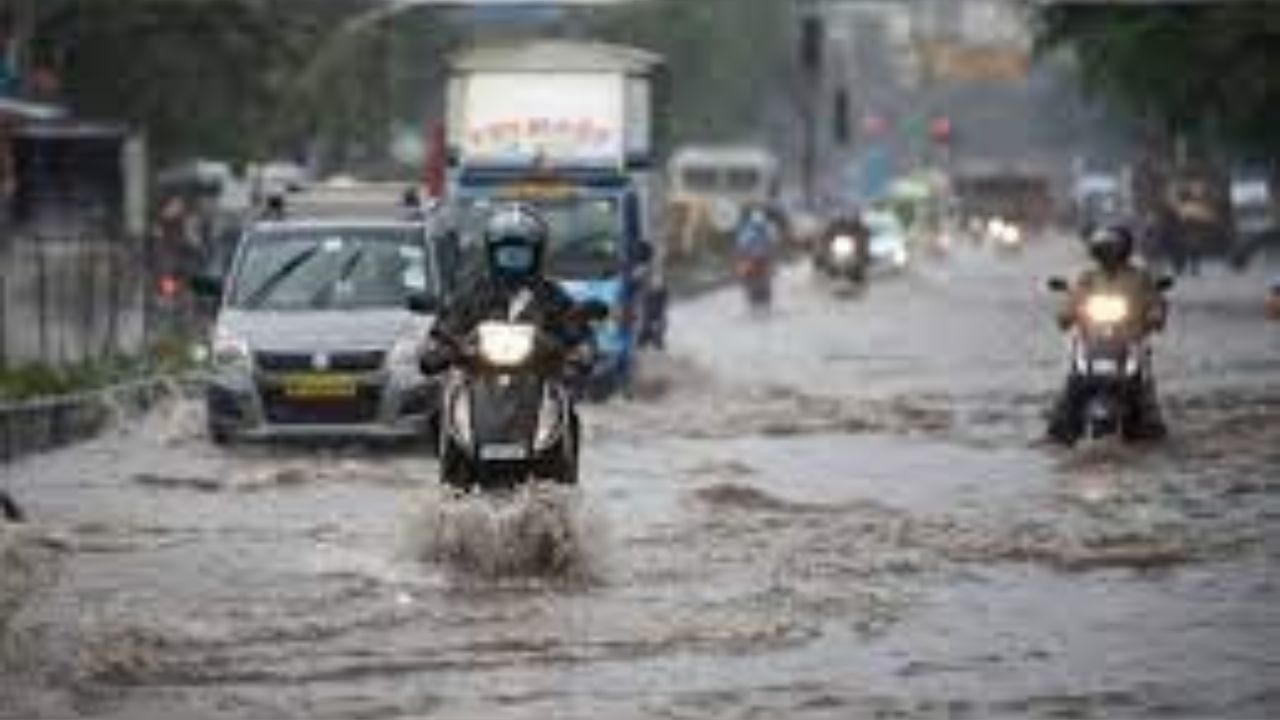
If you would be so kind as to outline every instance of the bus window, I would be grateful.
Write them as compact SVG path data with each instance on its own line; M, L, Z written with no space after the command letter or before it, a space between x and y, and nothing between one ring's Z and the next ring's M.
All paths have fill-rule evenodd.
M718 173L714 168L700 167L690 167L683 172L682 178L686 191L705 192L717 190L718 185Z
M759 188L760 180L760 175L759 171L753 168L733 168L728 171L727 178L727 186L730 191L737 193L753 193Z

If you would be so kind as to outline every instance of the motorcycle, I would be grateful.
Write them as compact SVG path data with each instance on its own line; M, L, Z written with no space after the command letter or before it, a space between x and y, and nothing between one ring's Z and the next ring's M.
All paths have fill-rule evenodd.
M519 320L514 312L509 319L483 322L455 348L459 358L444 385L439 447L441 483L460 490L510 490L532 480L543 479L566 485L578 484L580 435L573 394L566 377L566 367L588 373L591 358L573 358L568 348L533 324ZM600 321L609 313L603 304L587 303L580 308L585 321Z
M1141 438L1144 425L1142 393L1152 371L1150 343L1138 319L1133 317L1130 299L1118 293L1096 292L1084 297L1068 340L1069 374L1068 391L1074 399L1071 406L1072 417L1066 418L1074 438L1099 439L1118 435L1127 441ZM1048 284L1050 291L1066 294L1071 288L1063 278L1051 278ZM1163 277L1157 284L1157 289L1164 293L1172 287L1172 280Z
M772 297L772 263L767 255L761 254L745 254L739 258L737 271L749 306L755 310L765 310L771 305Z
M851 234L840 233L824 239L814 257L814 265L820 274L836 283L837 292L856 292L865 287L868 251L864 246L865 240Z

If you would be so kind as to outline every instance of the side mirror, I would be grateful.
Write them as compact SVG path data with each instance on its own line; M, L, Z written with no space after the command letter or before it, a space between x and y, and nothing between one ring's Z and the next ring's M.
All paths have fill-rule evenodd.
M197 296L210 299L217 299L221 298L224 288L224 281L222 277L208 274L201 274L189 277L189 285L193 293Z
M1174 278L1167 276L1161 276L1156 282L1156 289L1161 292L1166 292L1170 290L1174 287L1175 283Z
M653 245L649 242L643 241L636 246L635 259L638 264L643 265L649 264L653 261L655 253Z
M409 311L415 314L424 315L434 314L440 310L441 304L435 296L425 293L415 293L410 295L406 299L406 306Z
M1053 292L1067 292L1069 289L1069 285L1067 281L1060 277L1051 277L1047 282L1047 288Z

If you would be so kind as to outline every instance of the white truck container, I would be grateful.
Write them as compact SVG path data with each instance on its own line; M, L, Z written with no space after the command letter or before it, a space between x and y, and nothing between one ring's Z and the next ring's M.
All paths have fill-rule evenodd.
M517 168L538 165L551 168L611 168L622 170L654 167L656 156L652 80L661 58L645 51L606 44L541 41L476 49L453 57L448 102L448 143L453 167Z

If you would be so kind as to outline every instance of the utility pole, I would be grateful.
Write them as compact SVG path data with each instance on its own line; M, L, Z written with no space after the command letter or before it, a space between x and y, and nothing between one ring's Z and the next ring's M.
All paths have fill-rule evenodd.
M801 105L803 146L801 160L805 203L811 211L817 204L818 118L821 106L823 63L825 48L825 20L819 6L813 2L805 2L800 12L799 62L802 76L801 89Z

